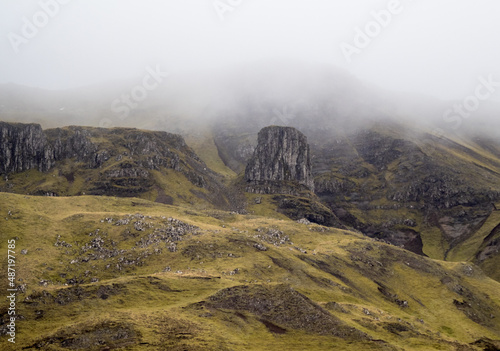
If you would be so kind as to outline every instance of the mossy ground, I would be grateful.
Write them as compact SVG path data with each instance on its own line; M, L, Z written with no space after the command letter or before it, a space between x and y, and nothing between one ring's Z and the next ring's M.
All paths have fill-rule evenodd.
M462 261L473 260L475 255L483 243L484 239L500 224L500 211L493 211L478 231L470 238L460 245L451 250L448 256L448 259L454 261Z
M2 335L1 346L6 350L27 347L49 350L75 349L172 350L264 350L273 349L296 350L431 350L481 349L469 344L481 338L500 339L500 283L492 280L471 264L434 261L367 238L357 233L314 225L297 224L277 213L274 218L257 212L248 215L159 204L143 199L84 196L76 197L40 197L0 193L0 250L6 253L8 239L16 238L16 285L25 285L26 290L17 296L19 320L15 348ZM372 340L339 337L274 322L274 327L257 315L229 304L223 308L196 307L225 289L236 286L286 286L301 294L346 326L367 334ZM172 226L186 231L175 242L175 250L169 250L171 241L155 241L155 230L169 228L169 217L182 221ZM98 235L103 243L84 251ZM92 253L105 255L85 262L81 259ZM7 283L4 259L0 280ZM470 308L460 310L454 302L470 304ZM127 224L117 225L124 218L131 219ZM268 316L278 321L281 314ZM122 256L134 264L125 265ZM5 317L5 301L0 314ZM301 304L293 314L301 314ZM68 282L74 277L79 283ZM108 330L106 336L98 330ZM119 254L108 254L116 249Z
M201 137L199 135L193 136L189 135L186 137L186 141L193 149L200 158L206 163L209 168L229 179L236 177L236 173L225 165L219 156L217 147L214 142L213 136L211 134L207 134Z

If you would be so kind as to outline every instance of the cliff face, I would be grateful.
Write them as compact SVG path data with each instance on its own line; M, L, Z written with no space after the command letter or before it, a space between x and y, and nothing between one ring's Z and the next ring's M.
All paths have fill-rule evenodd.
M64 196L85 194L130 197L145 197L160 202L172 204L176 201L191 203L200 200L220 208L237 210L241 207L239 197L221 183L219 175L209 169L206 165L185 142L181 136L161 131L146 131L128 128L119 128L109 129L74 126L44 130L37 124L0 123L0 175L6 175L0 182L0 191L4 191L38 195L50 194ZM21 177L16 174L31 169L42 171L29 177Z
M54 156L56 161L68 159L83 163L85 167L93 169L101 167L105 162L114 157L118 161L128 158L138 162L139 166L152 170L158 170L162 167L170 168L178 171L182 170L178 153L185 154L188 158L198 162L200 161L196 154L187 146L181 136L164 132L143 131L123 128L106 130L108 129L89 128L74 126L46 130L47 139L54 149Z
M78 162L84 162L90 168L94 168L99 167L102 163L102 161L96 160L97 147L98 146L91 142L92 134L90 130L87 130L81 127L69 127L67 128L62 128L50 129L45 132L54 149L54 156L56 160L73 159Z
M125 158L136 159L141 167L158 170L162 167L170 168L178 171L187 170L188 166L182 167L179 154L187 155L187 159L197 163L202 162L197 156L185 143L181 136L163 132L145 132L133 129L119 129L111 130L73 126L69 127L44 130L37 124L25 124L0 122L0 174L18 173L26 170L35 169L43 172L48 171L55 166L55 161L70 160L83 164L84 168L95 169L100 167L114 156L118 162Z
M46 171L52 167L54 163L54 159L53 150L48 143L45 135L40 125L34 124L28 124L8 123L0 122L0 174L5 174L25 171L31 169L37 169L41 171Z
M249 161L245 170L245 179L247 183L247 191L257 193L293 193L291 189L287 190L291 185L305 186L309 190L314 191L314 182L311 173L311 165L309 147L306 136L296 129L289 127L270 126L262 129L258 135L258 143L253 155Z

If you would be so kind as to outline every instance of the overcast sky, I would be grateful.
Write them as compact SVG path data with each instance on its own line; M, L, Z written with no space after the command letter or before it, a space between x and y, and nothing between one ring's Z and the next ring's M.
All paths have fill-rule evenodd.
M0 0L0 83L12 82L24 85L55 89L74 87L142 75L146 66L159 66L171 72L203 68L222 68L264 59L289 58L297 60L325 62L347 70L362 80L393 90L414 91L444 98L460 98L473 92L479 76L493 75L500 82L500 48L497 38L500 33L500 1L492 0L260 0Z

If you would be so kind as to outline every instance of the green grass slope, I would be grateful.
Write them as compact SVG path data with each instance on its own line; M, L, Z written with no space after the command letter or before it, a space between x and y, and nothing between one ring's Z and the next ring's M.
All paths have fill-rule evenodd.
M500 211L493 211L478 231L474 233L474 235L460 245L451 250L447 258L452 261L459 261L474 260L484 241L494 230L498 226L500 225Z
M151 202L144 199L84 196L74 197L40 197L0 193L0 252L7 253L7 239L16 239L17 331L15 346L8 342L5 334L0 337L1 350L35 349L48 350L274 350L483 350L499 346L500 332L500 284L484 275L478 267L471 264L435 261L348 231L298 223L278 215L274 218L210 210L200 210ZM2 286L7 283L6 262L3 258L0 279ZM6 301L0 304L0 318L4 326L7 316Z

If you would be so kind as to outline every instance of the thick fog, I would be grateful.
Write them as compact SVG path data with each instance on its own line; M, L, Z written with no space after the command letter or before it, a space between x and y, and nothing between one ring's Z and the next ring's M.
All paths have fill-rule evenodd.
M500 3L496 0L251 0L0 0L0 114L5 119L46 123L47 116L64 124L81 123L103 126L133 124L129 117L135 112L137 121L151 111L183 117L205 115L226 109L234 114L246 103L253 112L264 114L278 110L279 114L308 114L315 109L325 114L335 114L349 120L355 115L374 115L409 116L412 120L429 119L451 130L459 130L466 121L472 126L497 121L500 101L500 49L495 40L500 30ZM56 93L45 90L69 90L72 94ZM481 117L471 122L473 113ZM273 99L274 106L267 104L267 99Z
M414 91L442 98L460 98L474 90L479 76L494 75L500 81L500 49L495 40L500 28L498 17L500 3L495 0L382 0L307 0L92 0L52 0L24 1L1 0L0 31L2 35L0 50L0 81L54 89L74 87L142 75L146 65L159 65L166 71L222 68L259 60L284 58L326 63L346 69L360 79L391 90Z

